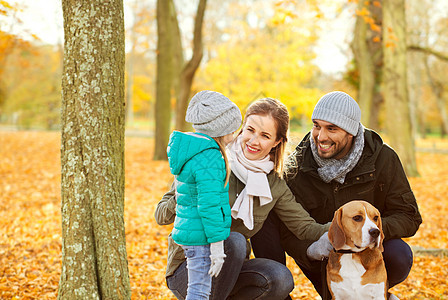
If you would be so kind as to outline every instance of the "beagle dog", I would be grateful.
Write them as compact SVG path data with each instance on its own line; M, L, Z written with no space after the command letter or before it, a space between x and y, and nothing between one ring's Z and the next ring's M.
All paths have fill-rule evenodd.
M327 266L327 284L333 299L387 299L388 286L386 269L382 255L383 249L382 243L384 238L380 214L378 210L368 202L362 201L352 201L342 206L336 211L328 233L329 240L335 249L330 252L329 259Z

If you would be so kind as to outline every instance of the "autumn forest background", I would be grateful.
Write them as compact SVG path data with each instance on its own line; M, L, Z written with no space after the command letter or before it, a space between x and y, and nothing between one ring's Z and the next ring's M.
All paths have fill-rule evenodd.
M78 239L67 216L80 199L111 199L113 209L99 201L89 207L92 215L113 211L111 218L124 219L121 251L116 260L120 281L132 299L175 299L166 287L164 275L170 226L158 226L153 218L155 206L172 181L165 153L168 134L174 129L189 130L183 119L187 102L195 92L206 89L218 91L229 97L244 111L251 102L262 97L277 98L287 105L291 118L290 151L311 127L310 117L316 101L327 91L342 90L352 95L362 107L364 125L374 129L400 154L421 210L423 222L416 236L405 240L415 249L414 266L408 279L392 290L401 299L448 299L448 256L448 136L448 5L442 0L334 1L294 0L242 0L206 1L168 0L162 1L114 0L110 8L100 5L101 1L86 1L88 9L68 0L48 2L45 18L60 34L49 44L41 33L24 27L26 13L30 8L25 1L0 0L0 299L54 299L79 283L70 283L70 275L76 277L76 264L63 263L63 255L79 254L70 241ZM106 47L100 33L98 40L91 21L74 22L77 16L95 15L95 11L109 11L116 22L97 21L115 44L110 47L118 57L108 74L98 75L98 86L76 79L93 69L110 70L99 63L107 54L97 55L95 49ZM293 261L287 261L296 281L292 299L315 299L318 295ZM110 178L119 191L99 190L91 176ZM76 56L76 40L88 36L86 49L90 56ZM103 97L92 97L84 102L75 100L91 92L101 91ZM95 262L103 260L85 242L82 253L94 252ZM83 165L78 167L76 156L77 146L82 149ZM109 226L96 224L94 215L86 231ZM104 82L113 82L116 89L105 92ZM89 196L81 196L80 186L89 191ZM119 140L111 146L102 140ZM106 94L117 102L104 100ZM63 14L65 23L56 22ZM119 168L119 174L106 172ZM121 41L120 24L124 23ZM86 186L75 184L85 180ZM79 281L91 282L91 277Z

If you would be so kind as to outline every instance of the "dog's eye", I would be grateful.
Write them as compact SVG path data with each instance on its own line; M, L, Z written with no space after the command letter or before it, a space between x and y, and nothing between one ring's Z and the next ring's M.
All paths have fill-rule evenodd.
M376 216L372 219L376 222L377 222L379 218L380 217Z
M359 215L357 215L353 217L353 220L356 222L361 222L363 220L363 216Z

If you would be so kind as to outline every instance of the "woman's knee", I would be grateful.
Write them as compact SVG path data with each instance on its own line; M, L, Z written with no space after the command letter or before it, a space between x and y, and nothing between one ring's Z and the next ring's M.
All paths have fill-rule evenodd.
M294 280L292 274L288 268L282 264L278 263L272 270L273 270L272 277L271 276L273 290L278 287L277 293L280 294L285 294L285 298L294 288Z
M262 276L266 283L265 283L263 299L283 299L287 297L294 287L294 280L292 275L289 269L284 265L275 261L267 259L255 259L264 265L262 269L263 271L259 273L259 276Z
M245 237L241 234L237 232L231 232L229 236L224 242L225 253L227 258L229 258L243 261L246 257L246 247L247 249L246 241Z
M184 300L186 296L187 292L188 271L187 269L186 262L185 260L178 268L173 275L166 278L167 287L168 287L175 296L176 298L180 300Z
M294 283L292 275L286 266L272 260L260 258L256 258L245 261L237 282L229 298L230 299L285 299L294 288Z

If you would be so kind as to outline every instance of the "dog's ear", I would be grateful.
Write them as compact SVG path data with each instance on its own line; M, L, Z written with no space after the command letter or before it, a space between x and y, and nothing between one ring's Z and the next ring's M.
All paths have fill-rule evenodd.
M340 207L339 209L335 211L333 219L328 232L328 237L333 246L336 250L340 250L345 244L346 240L345 234L342 228L342 210Z
M384 250L383 244L384 236L383 230L382 227L382 219L383 218L379 217L378 225L380 232L380 236L379 243L378 247L381 252L385 251Z
M384 236L382 225L382 220L381 215L378 209L372 205L371 205L373 209L375 217L376 216L378 216L378 220L377 225L380 232L379 240L377 246L380 251L383 252L384 250L383 244Z

